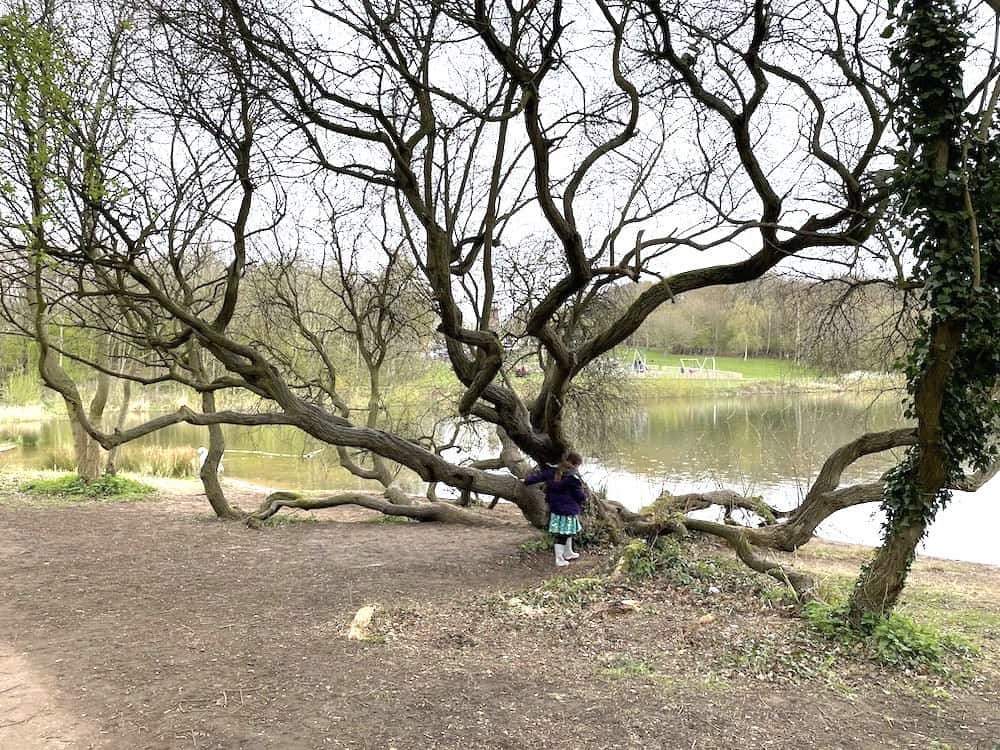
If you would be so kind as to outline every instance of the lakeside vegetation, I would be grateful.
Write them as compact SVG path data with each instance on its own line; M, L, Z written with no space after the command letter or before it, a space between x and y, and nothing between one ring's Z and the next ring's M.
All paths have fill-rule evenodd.
M120 475L104 476L93 482L87 483L74 473L61 474L49 471L31 471L13 474L5 473L0 484L0 496L4 500L0 504L34 508L49 508L66 507L89 503L106 503L131 502L145 499L156 492L156 488L145 481Z

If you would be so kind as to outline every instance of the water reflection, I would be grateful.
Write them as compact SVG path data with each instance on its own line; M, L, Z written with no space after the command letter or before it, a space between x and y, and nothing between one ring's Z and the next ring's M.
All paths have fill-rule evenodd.
M586 452L596 460L586 468L589 481L607 486L611 495L634 510L650 502L664 490L677 494L723 488L764 496L777 507L788 508L798 505L829 453L864 432L894 428L905 424L897 395L878 397L844 394L799 394L667 399L645 402L640 412L620 422L615 438L587 443ZM1000 476L974 494L956 493L953 503L942 511L919 550L924 554L1000 565L1000 550L991 538L1000 521ZM832 540L871 545L879 544L882 516L873 505L841 510L819 527L818 535ZM876 479L899 458L899 452L889 452L860 460L843 476L844 483Z
M891 398L874 399L856 396L803 394L799 395L758 395L745 397L664 399L643 402L641 411L622 421L615 437L591 444L584 440L585 451L613 469L648 475L659 475L670 481L713 480L729 484L769 484L810 477L832 450L865 431L890 428L901 425L901 407ZM878 475L893 459L866 461L853 472L856 477Z
M227 448L225 456L225 474L270 487L313 490L359 489L371 486L340 467L335 449L324 445L294 427L280 426L248 427L224 426ZM7 465L37 468L51 468L65 462L72 454L72 436L68 420L54 419L49 421L8 425L6 436L0 435L0 441L20 438L21 448L0 455L0 461ZM139 460L146 447L154 446L172 450L180 449L189 453L191 462L195 462L197 447L208 444L207 428L184 424L178 424L143 437L121 448L123 455ZM415 475L403 477L408 489L420 491Z

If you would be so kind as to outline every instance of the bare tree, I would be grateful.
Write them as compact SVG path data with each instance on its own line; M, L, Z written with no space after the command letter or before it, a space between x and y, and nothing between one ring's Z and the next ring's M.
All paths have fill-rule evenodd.
M65 200L66 181L72 181L78 191L93 191L97 155L117 145L115 134L108 129L108 112L117 106L121 45L124 29L120 16L100 19L108 24L106 35L59 27L63 21L52 2L16 4L2 20L5 39L2 63L2 125L6 141L2 157L9 179L2 193L2 231L6 246L18 249L5 273L4 312L17 333L30 336L38 342L38 366L46 382L59 381L73 433L77 473L87 483L99 477L103 462L101 448L84 427L84 423L101 425L111 383L107 369L112 347L111 336L87 324L108 317L89 318L82 327L90 332L91 359L96 371L96 386L89 407L85 408L78 388L50 340L50 330L57 321L61 304L68 301L77 316L81 311L72 298L93 291L83 278L62 279L47 252L52 242L73 242L85 255L94 253L98 234L95 211ZM62 34L76 31L76 51L63 42ZM88 51L94 56L89 65L80 64L78 56Z
M544 499L515 479L522 452L537 462L558 460L571 443L566 418L572 383L665 303L687 291L751 281L788 260L833 261L867 242L883 214L889 191L878 178L892 103L884 46L870 31L879 21L878 8L814 1L785 8L758 0L668 8L657 2L594 3L570 25L558 0L544 4L335 1L316 5L305 23L244 0L150 11L152 35L182 33L217 75L184 89L185 106L147 77L143 89L159 104L141 109L170 123L170 160L150 151L145 173L118 157L100 164L103 185L119 179L131 186L126 196L75 191L109 234L100 256L52 247L59 262L91 276L102 293L130 305L129 334L160 359L161 374L207 393L235 387L259 396L271 412L181 411L112 434L85 420L86 431L107 448L170 424L293 424L322 442L379 457L360 471L382 481L382 460L407 466L425 481L510 500L538 527L545 523ZM251 337L234 322L247 298L244 281L253 265L276 271L268 304L276 306L321 360L338 335L366 336L366 357L378 366L381 349L365 310L391 310L378 277L371 284L353 272L351 251L328 265L277 254L284 229L279 211L262 209L264 185L274 206L318 174L365 191L388 190L384 247L401 263L403 247L428 287L451 367L462 388L455 413L495 426L507 440L499 463L460 466L377 420L380 369L368 366L369 402L360 425L337 393L335 363L301 370L288 349ZM841 507L875 500L882 485L840 487L843 470L861 455L912 443L912 430L863 435L831 456L802 505L788 515L732 493L674 497L662 513L637 514L610 500L598 504L604 523L636 533L687 527L726 538L748 564L804 591L809 581L759 557L751 545L787 549L803 544L822 519ZM477 516L443 503L405 505L357 493L327 500L329 505L351 502L421 519L481 523ZM703 503L750 506L766 523L758 530L677 517L677 513ZM183 374L183 353L192 340L226 372L207 383ZM507 375L526 350L536 354L544 375L536 392L520 393ZM300 305L304 282L336 296L347 316L331 319L322 305ZM603 306L611 289L652 280L616 315ZM528 247L545 261L513 305ZM675 257L693 250L705 263L668 273Z
M563 51L561 4L493 17L480 5L471 16L457 9L411 4L395 13L369 5L337 7L340 29L380 60L378 80L385 90L369 88L368 72L352 79L340 76L340 56L325 57L321 44L287 40L280 22L231 2L204 24L226 40L238 33L248 55L281 85L274 104L293 120L320 168L341 176L392 187L401 202L400 227L431 287L455 374L466 388L457 409L502 426L507 435L535 460L554 460L569 444L562 426L569 382L602 354L627 337L659 303L684 290L754 278L781 260L809 248L853 244L863 238L876 216L879 197L863 186L861 176L876 155L885 117L847 60L840 64L846 90L855 91L869 120L870 138L848 154L850 167L825 151L821 138L825 112L818 103L815 124L801 136L802 155L837 179L839 193L821 197L836 204L826 216L810 216L799 226L781 224L783 204L753 149L750 130L763 106L766 76L793 76L784 68L769 69L759 53L777 19L752 6L742 18L745 47L738 56L730 48L735 37L715 40L709 27L703 35L731 65L742 65L750 91L720 74L732 105L710 90L671 45L669 22L658 8L596 6L591 33L608 39L601 49L611 77L605 95L592 110L557 101L546 125L542 93L547 75L572 81L573 56ZM728 213L686 234L640 239L625 251L616 246L623 231L675 209L689 190L670 191L660 203L651 200L661 150L639 136L639 119L663 108L666 88L680 92L668 101L704 114L700 118L717 118L736 146L736 167L758 199L761 217L752 221ZM553 260L549 287L525 315L524 335L536 340L544 353L545 377L538 396L527 402L498 378L506 355L494 325L497 289L494 268L512 217L534 206L551 229ZM143 288L148 300L190 331L247 387L274 397L284 412L309 414L306 422L324 423L314 407L301 405L270 363L227 336L219 323L184 311L142 266L151 251L144 245L153 231L134 231L119 219L120 207L96 202L122 247L112 262ZM656 272L655 262L676 247L694 244L707 250L753 233L763 246L746 260L663 277L616 319L576 340L551 324L564 306L595 299L603 287ZM583 200L598 189L597 165L631 186L610 231L588 251ZM484 72L479 89L455 93L438 85L431 77L431 55L475 56ZM407 463L424 476L463 486L476 481L493 484L503 477L471 475L430 461L407 446ZM229 324L247 251L236 242L223 293L222 323ZM650 75L650 108L628 76ZM382 441L369 431L346 433L346 443ZM464 28L476 31L472 40L452 42L450 32ZM555 154L572 168L564 175L551 174ZM518 174L530 175L531 205L526 209L526 189ZM475 305L475 319L466 326L462 306ZM701 204L715 201L706 189L694 196ZM629 62L629 43L643 45ZM655 80L661 68L670 72L666 83ZM523 497L507 485L500 494ZM329 149L348 158L334 162ZM537 499L530 515L541 517ZM355 151L335 148L356 143Z
M365 414L362 423L369 429L388 429L404 435L408 432L387 406L386 369L392 366L418 370L431 335L433 318L426 287L401 238L392 239L383 217L361 205L357 216L342 216L324 199L329 214L319 227L327 232L314 256L300 249L289 252L250 277L258 304L254 340L282 370L287 383L315 403L324 403L345 419L353 419L358 412ZM367 467L345 446L336 446L340 464L357 477L378 481L387 490L394 484L398 472L380 455L365 450ZM341 386L344 351L352 349L362 368L363 390L364 406L354 407ZM278 340L269 331L278 321L288 334ZM408 502L398 490L389 494L394 502ZM386 204L386 195L369 203Z

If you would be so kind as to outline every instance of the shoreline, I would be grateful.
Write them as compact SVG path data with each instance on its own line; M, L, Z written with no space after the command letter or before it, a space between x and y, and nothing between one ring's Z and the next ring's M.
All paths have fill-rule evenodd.
M793 378L786 379L742 378L732 379L665 377L653 373L646 375L630 376L628 381L641 395L668 398L681 398L691 396L716 395L730 395L737 396L750 395L849 394L868 395L902 391L904 387L902 380L893 376L873 374L869 377Z

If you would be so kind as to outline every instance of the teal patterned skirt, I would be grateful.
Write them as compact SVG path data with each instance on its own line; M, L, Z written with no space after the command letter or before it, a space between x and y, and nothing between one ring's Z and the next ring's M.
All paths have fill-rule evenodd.
M563 515L552 513L550 516L548 528L549 533L559 535L574 535L579 533L583 529L577 516L573 515Z

